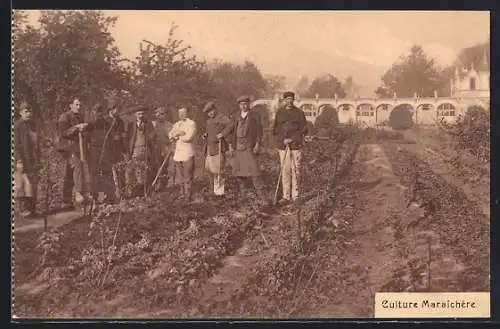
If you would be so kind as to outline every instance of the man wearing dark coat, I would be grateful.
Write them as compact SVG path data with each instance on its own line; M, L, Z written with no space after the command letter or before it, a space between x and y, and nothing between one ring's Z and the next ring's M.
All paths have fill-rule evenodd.
M94 182L96 191L104 192L106 196L105 202L115 202L118 196L117 190L120 186L115 186L115 180L119 184L119 176L114 177L113 170L113 165L124 160L126 145L125 123L118 115L118 105L116 101L111 101L105 106L99 106L98 112L99 114L95 121L95 125L93 143L92 169Z
M146 120L145 116L146 108L140 106L135 112L136 119L128 124L127 133L127 146L126 155L128 162L125 174L125 179L129 196L133 194L134 190L140 187L149 189L150 185L154 179L156 159L156 132L151 122Z
M88 132L93 127L84 121L84 117L80 111L81 103L78 98L74 98L70 105L70 109L61 115L58 122L59 136L58 147L58 151L62 154L65 161L65 168L63 192L63 202L67 205L72 203L73 189L75 196L75 200L77 204L81 204L86 200L92 199L92 184L91 175L89 167L89 139ZM81 138L82 152L80 149L80 140Z
M206 124L206 141L204 153L206 158L205 161L205 167L211 175L211 183L213 187L213 193L218 196L224 195L225 191L225 180L223 173L226 161L226 157L225 155L229 147L226 138L230 134L232 127L232 122L227 116L222 113L218 112L214 102L208 102L202 111L207 114L208 118Z
M308 130L306 118L303 111L294 105L295 95L293 92L285 92L283 95L285 105L277 111L275 118L272 132L276 142L280 159L280 168L282 168L282 176L283 196L281 203L285 204L298 199L299 195L301 161L302 159L302 148L304 144L304 138Z
M263 133L263 129L260 117L258 113L250 110L250 98L246 96L242 96L237 99L239 106L239 110L233 119L231 134L229 138L230 146L230 154L234 155L232 162L232 175L237 178L240 195L244 191L247 180L251 179L259 201L263 203L267 203L264 197L263 188L263 183L261 179L261 173L258 161L258 155L260 150Z
M37 196L37 187L39 179L39 172L41 168L41 157L40 136L39 127L32 117L33 112L27 102L20 103L20 119L14 124L14 148L16 165L15 178L15 186L14 195L16 202L20 202L20 207L22 211L21 215L27 217L35 215Z
M167 155L172 151L173 147L171 143L170 144L169 134L173 126L172 122L168 120L166 111L164 107L159 107L155 109L155 119L152 123L156 131L157 139L157 150L156 152L158 161L157 166L159 168ZM164 166L156 184L155 190L159 191L167 187L169 177L173 177L175 174L175 166L170 166L170 162L168 159Z

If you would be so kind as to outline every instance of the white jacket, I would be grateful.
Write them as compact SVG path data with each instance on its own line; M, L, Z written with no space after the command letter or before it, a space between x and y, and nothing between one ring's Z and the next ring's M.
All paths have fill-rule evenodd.
M197 129L196 124L193 120L187 118L184 120L180 120L175 123L172 129L169 134L169 138L180 137L176 142L176 146L174 155L173 160L177 162L183 162L188 160L195 155L193 141ZM179 135L179 133L184 133L183 135Z

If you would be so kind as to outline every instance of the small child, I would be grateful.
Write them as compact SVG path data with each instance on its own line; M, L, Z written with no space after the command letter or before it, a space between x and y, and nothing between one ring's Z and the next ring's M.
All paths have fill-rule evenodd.
M22 161L17 161L16 166L16 170L14 174L14 197L18 205L17 207L20 211L21 217L28 217L32 215L32 211L28 210L32 208L31 202L33 202L33 189L32 185L28 176L24 171L24 167Z

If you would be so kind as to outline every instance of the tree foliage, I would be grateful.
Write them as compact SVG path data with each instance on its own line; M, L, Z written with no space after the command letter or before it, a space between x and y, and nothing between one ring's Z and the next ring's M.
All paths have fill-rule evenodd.
M265 94L268 83L261 73L257 66L251 62L247 61L240 65L222 61L215 61L211 66L209 70L212 84L212 96L217 102L220 108L223 112L232 113L236 107L236 98L242 95L247 95L254 99L260 98Z
M221 61L208 64L191 53L191 49L175 36L176 24L171 25L168 37L162 44L142 39L138 56L134 59L122 58L110 30L119 18L105 15L102 11L42 11L39 20L39 27L27 25L27 15L21 11L15 11L13 17L14 79L14 101L26 100L40 108L45 120L54 121L66 109L72 97L81 97L86 114L96 104L114 97L124 110L139 105L150 108L161 106L166 108L173 120L179 107L189 107L197 121L203 121L204 116L200 110L207 101L214 99L225 113L236 107L235 99L243 93L255 98L263 97L283 88L283 77L264 78L256 65L248 61L240 65Z
M308 89L304 96L307 97L315 97L315 95L319 95L319 97L330 98L334 98L336 94L340 99L346 96L344 89L341 82L332 74L326 74L316 78L311 84Z
M21 99L28 99L41 110L42 117L49 120L55 118L65 110L72 97L80 97L88 109L95 103L103 99L105 90L121 89L125 81L123 73L118 64L120 53L109 30L116 22L117 17L105 16L101 11L42 11L39 20L40 26L36 28L26 24L26 17L24 13L18 11L14 16L13 44L14 48L14 98L16 103Z
M414 93L421 97L430 97L434 95L434 90L440 89L443 84L443 79L433 59L428 57L424 52L421 46L415 45L411 49L409 55L401 57L399 61L393 64L391 68L382 76L382 85L375 92L377 95L386 97L391 96L395 93L399 97L413 97Z

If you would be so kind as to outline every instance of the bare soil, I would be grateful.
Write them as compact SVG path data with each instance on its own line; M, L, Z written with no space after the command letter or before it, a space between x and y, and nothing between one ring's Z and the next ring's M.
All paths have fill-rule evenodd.
M41 233L35 230L16 232L15 251L16 262L14 314L20 317L214 318L373 317L375 292L393 291L489 291L489 213L485 212L486 199L474 192L487 189L480 170L469 170L473 183L464 186L461 175L445 173L450 165L446 160L453 148L433 149L440 143L432 136L415 130L405 133L343 130L334 141L313 141L304 149L303 198L301 203L283 207L257 207L251 192L243 200L238 198L230 181L227 200L218 200L201 195L199 201L186 209L176 198L174 189L155 195L151 201L138 199L127 204L123 213L114 213L103 220L102 233L94 229L89 237L91 219L71 221L57 229L61 238L45 266L37 268L42 252L35 247ZM272 200L278 171L277 156L270 151L262 155L267 195ZM97 266L112 240L116 250L109 268Z

